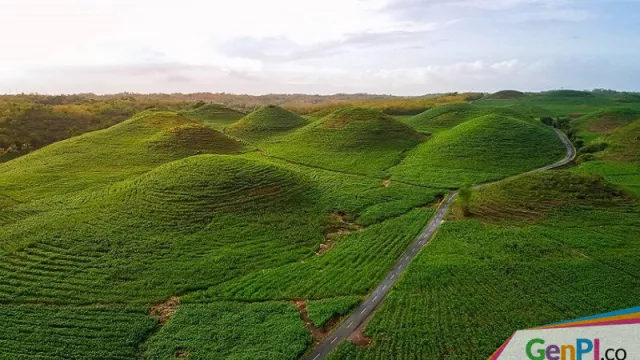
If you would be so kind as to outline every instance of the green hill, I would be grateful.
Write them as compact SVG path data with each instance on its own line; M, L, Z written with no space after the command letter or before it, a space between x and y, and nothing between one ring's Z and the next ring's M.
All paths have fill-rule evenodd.
M473 217L486 222L506 222L516 220L522 220L526 221L537 220L555 209L564 206L592 206L605 208L631 205L635 202L629 195L618 188L608 183L598 176L591 175L587 176L579 175L566 171L554 171L537 173L511 179L488 186L473 194L473 199L470 208Z
M485 98L492 99L518 99L522 98L526 96L526 94L522 92L514 90L503 90L489 95Z
M608 133L615 129L628 124L636 120L640 119L640 109L636 109L623 107L624 108L609 108L588 114L572 122L571 126L580 131L585 131L595 133Z
M308 124L304 118L281 107L273 105L268 105L260 108L247 115L227 128L227 133L245 140L254 141L259 141L273 136L280 135Z
M640 158L640 112L632 109L622 108L606 109L600 112L588 115L572 123L572 127L585 144L579 151L579 157L580 167L576 169L576 172L602 175L608 181L624 187L640 197L640 168L638 164Z
M608 143L609 145L602 155L603 158L613 160L631 162L640 161L640 121L636 121L625 126L616 129L604 137L604 141Z
M145 172L167 162L201 153L237 153L242 149L241 144L217 132L173 112L160 112L146 111L112 127L58 142L24 156L0 165L0 193L20 201L42 198L51 195L62 195L90 188L96 186L101 187Z
M562 158L565 152L564 146L552 128L514 118L497 115L488 115L467 121L449 130L437 133L433 138L409 152L403 162L389 170L394 179L409 181L431 186L458 187L464 183L466 179L474 183L478 183L505 177L546 165Z
M488 358L517 329L525 329L612 310L637 306L640 290L637 279L640 272L639 245L640 209L609 185L592 176L584 178L561 171L550 171L520 176L503 183L493 184L473 192L471 199L472 217L463 219L449 218L440 228L427 247L417 255L366 326L366 335L374 340L375 346L342 345L333 359L395 359L400 354L419 354L420 359L471 359ZM597 296L584 297L585 290L607 284ZM423 339L452 339L443 347ZM472 336L483 341L467 341L464 336Z
M150 142L152 146L159 150L168 151L172 153L188 150L194 151L197 154L207 153L224 154L236 154L241 152L243 148L242 143L211 128L201 124L185 124L165 129L156 135Z
M197 104L198 106L179 112L184 116L197 121L201 122L206 125L218 130L221 130L239 120L247 114L243 113L232 109L224 105L218 104Z
M64 199L52 199L15 205L5 210L16 215L11 222L0 223L0 261L6 265L24 257L27 267L0 267L0 277L13 276L21 278L20 283L2 287L0 301L59 303L125 303L146 304L167 298L188 288L213 285L244 273L293 261L313 252L321 240L328 213L318 206L319 192L308 179L293 171L261 161L245 159L237 156L201 155L168 163L140 176L108 186L98 191L80 193ZM37 264L39 269L22 278L28 267ZM59 259L64 259L61 269ZM28 292L19 291L30 287Z
M419 143L424 137L408 126L377 110L362 108L347 108L337 110L325 117L284 137L278 138L263 145L269 154L290 160L334 170L382 176L385 169L392 166L400 160L403 152Z
M451 128L471 119L488 115L497 115L508 116L523 120L533 121L533 117L529 116L526 112L519 111L510 107L481 107L468 103L455 103L432 108L405 120L406 123L420 131L425 131L434 133Z

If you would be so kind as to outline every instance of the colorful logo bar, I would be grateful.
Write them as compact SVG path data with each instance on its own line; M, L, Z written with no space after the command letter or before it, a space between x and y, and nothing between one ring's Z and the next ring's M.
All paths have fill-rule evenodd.
M640 359L640 306L629 309L623 310L557 323L535 328L516 331L488 360L611 360L627 360Z

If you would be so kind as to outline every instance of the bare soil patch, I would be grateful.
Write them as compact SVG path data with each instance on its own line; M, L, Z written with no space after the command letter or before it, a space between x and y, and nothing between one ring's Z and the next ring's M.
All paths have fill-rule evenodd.
M334 211L329 214L329 224L324 233L324 240L320 245L316 253L317 255L321 255L332 248L335 240L340 236L348 234L352 232L361 230L362 226L355 223L349 220L349 216L344 212L340 211Z
M174 357L180 359L184 359L188 357L189 355L189 351L183 349L179 349L174 353Z
M349 341L357 346L366 346L370 344L374 340L364 335L364 329L369 321L367 320L360 325L348 338L348 342Z
M308 315L307 304L305 300L295 300L294 303L298 309L301 318L305 323L307 327L314 337L315 341L315 345L319 344L322 340L328 336L328 332L326 332L321 329L316 328L312 323Z
M150 310L149 315L158 317L158 325L163 326L172 316L178 308L180 304L180 301L178 297L172 297L163 303L152 305Z

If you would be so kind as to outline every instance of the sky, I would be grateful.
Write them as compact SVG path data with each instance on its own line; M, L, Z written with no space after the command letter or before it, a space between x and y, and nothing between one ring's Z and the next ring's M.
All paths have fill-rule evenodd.
M534 91L563 88L580 89L608 88L631 91L640 91L640 0L178 0L0 0L0 93L46 93L191 92L221 92L254 94L277 93L372 93L410 95L456 91L495 91L503 89Z

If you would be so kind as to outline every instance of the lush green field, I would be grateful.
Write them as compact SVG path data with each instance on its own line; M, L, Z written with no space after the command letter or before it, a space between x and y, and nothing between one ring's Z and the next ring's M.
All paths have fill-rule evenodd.
M337 316L342 316L347 315L361 302L361 297L357 296L344 296L342 297L331 298L312 301L308 302L308 312L309 318L314 326L317 328L321 328L326 325L329 321Z
M415 208L431 204L443 191L398 183L383 184L381 179L299 165L253 153L242 156L244 144L173 112L145 112L116 126L60 142L2 165L0 207L0 302L3 309L23 304L47 304L49 311L80 311L79 305L91 309L102 304L124 309L135 309L148 325L133 348L122 338L115 338L107 343L124 351L134 352L154 327L154 319L144 314L147 307L176 295L198 298L201 292L248 279L269 269L286 270L286 266L301 266L302 283L287 276L277 280L282 291L276 295L256 292L251 298L286 300L351 296L351 304L331 310L329 304L310 305L316 320L323 322L348 310L381 276L427 221L431 210ZM147 354L151 357L172 357L175 336L200 337L199 332L224 331L224 323L212 322L211 328L187 327L174 334L190 316L220 312L217 302L202 304L176 312L177 326L171 320L153 340ZM259 342L250 351L272 353L271 358L295 357L306 349L310 336L296 312L281 319L300 328L290 334L299 341ZM351 279L334 287L332 281L349 279L323 272L321 266L331 266L334 274L358 269L368 280ZM194 354L202 354L221 344L209 340L187 344ZM273 309L256 307L244 311L248 322L261 323L260 315ZM327 254L316 255L322 244L330 246ZM89 328L86 335L99 338L103 335ZM242 346L231 343L229 356ZM316 281L325 281L325 286L313 289ZM251 343L259 331L244 340ZM273 348L285 344L294 350ZM387 256L380 259L375 252L385 252ZM276 316L273 327L281 323Z
M571 122L571 128L576 134L576 139L582 146L578 152L580 165L575 171L581 173L589 173L601 175L610 182L620 185L640 196L640 110L627 107L610 107L584 116Z
M486 107L468 103L454 103L433 108L412 117L406 119L405 122L418 130L431 133L435 133L449 129L455 126L472 119L484 116L493 115L498 115L516 118L526 121L533 122L537 121L531 116L529 112L515 110L511 107Z
M541 124L499 115L485 115L462 123L448 130L437 133L433 138L410 151L399 165L391 169L392 179L396 179L429 186L455 188L460 186L466 182L479 183L502 178L524 172L560 160L565 154L564 146L552 129Z
M393 166L402 160L403 153L421 142L424 137L410 127L376 110L361 108L346 108L335 111L317 121L283 137L273 138L268 142L262 143L263 147L268 154L293 161L329 169L352 173L366 174L379 177L385 177L385 170Z
M300 317L296 308L292 303L268 302L248 304L240 303L221 302L217 303L184 305L175 314L171 321L149 340L145 354L147 359L174 359L178 358L199 359L248 359L275 360L296 360L306 350L312 339Z
M245 114L222 105L214 104L196 103L190 108L188 108L180 112L184 116L200 122L217 130L222 130L228 126L236 122L245 116Z
M374 339L372 345L361 349L346 343L333 355L332 359L479 359L488 358L515 330L635 306L640 295L640 207L630 198L596 177L582 177L565 172L551 173L547 172L518 178L482 189L472 196L471 219L451 219L443 225L434 239L419 255L373 317L366 329L366 335Z
M261 141L271 137L284 134L307 124L307 120L296 114L277 106L269 105L260 108L247 115L227 128L226 132L234 136L253 142Z
M449 188L507 177L558 161L566 151L553 130L537 119L583 108L588 115L565 128L577 143L582 138L581 165L568 172L529 175L483 189L472 197L472 218L447 221L373 319L365 331L375 342L362 350L346 344L338 357L391 358L487 357L515 328L631 306L638 297L639 211L630 193L611 186L593 173L638 193L638 128L632 95L568 92L533 94L504 91L469 104L460 101L478 99L465 93L414 100L383 98L372 108L352 107L350 103L320 104L312 116L303 117L278 106L264 106L246 115L218 104L158 102L174 111L146 110L107 129L90 132L54 143L0 165L0 318L7 324L0 340L10 358L62 359L69 358L118 359L298 359L315 342L293 302L305 301L311 325L328 330L350 313L378 283L424 227ZM582 292L602 283L610 284L585 301ZM385 113L414 114L436 104L452 103L403 118L392 118ZM311 114L316 105L306 105L299 113ZM613 126L610 114L625 117Z
M614 106L625 106L640 109L640 99L638 99L637 94L622 93L591 92L568 90L555 90L546 92L527 94L523 97L517 98L493 98L489 96L474 102L474 105L480 106L499 107L510 107L520 110L524 110L528 109L530 114L537 117L548 116L576 116L585 115L604 108Z
M139 358L140 352L139 346L154 329L156 321L142 312L126 311L106 308L102 309L82 309L66 307L18 306L0 306L0 319L4 330L0 333L1 359L80 359L109 360Z

